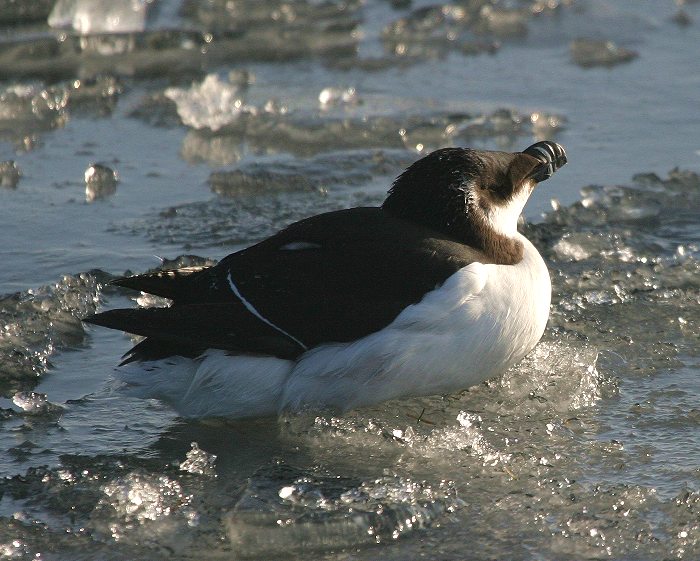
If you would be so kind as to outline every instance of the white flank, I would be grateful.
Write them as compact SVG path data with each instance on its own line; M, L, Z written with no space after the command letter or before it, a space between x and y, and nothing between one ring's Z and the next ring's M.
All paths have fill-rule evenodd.
M150 362L133 362L117 369L115 379L122 384L121 391L134 397L159 399L169 404L182 416L194 418L219 416L233 418L274 415L278 413L282 389L293 365L290 361L272 357L237 355L233 356L222 350L210 349L195 359L176 357Z

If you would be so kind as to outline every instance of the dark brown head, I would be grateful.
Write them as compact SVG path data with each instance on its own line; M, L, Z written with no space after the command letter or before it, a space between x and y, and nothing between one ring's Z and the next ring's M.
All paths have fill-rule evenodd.
M446 148L435 151L413 164L395 180L382 207L386 211L407 220L421 224L483 251L496 263L517 263L522 256L522 246L517 236L517 220L535 185L548 178L560 167L566 163L566 156L562 146L546 140L536 143L522 152L513 153L475 150L464 148Z

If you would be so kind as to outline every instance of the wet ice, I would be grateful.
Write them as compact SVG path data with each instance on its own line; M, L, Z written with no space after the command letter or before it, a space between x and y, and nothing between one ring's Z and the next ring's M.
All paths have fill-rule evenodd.
M684 127L652 128L673 121L684 92L669 78L660 104L650 77L637 89L622 86L647 64L657 63L652 77L663 77L667 60L693 70L692 58L681 57L696 36L697 8L669 5L636 4L631 14L622 2L485 1L437 6L422 2L184 2L178 13L161 2L149 3L145 30L104 36L45 27L53 2L0 2L0 75L0 148L3 162L14 161L22 174L16 189L1 189L4 233L17 234L2 250L10 286L0 301L1 431L0 552L16 557L172 559L248 555L264 559L281 550L309 558L473 559L694 558L700 556L697 437L698 307L698 178L692 171L659 172L677 164L695 169L693 137L678 150ZM210 262L311 213L380 202L391 179L421 152L452 143L511 150L557 134L575 149L579 175L562 176L557 190L535 193L564 200L541 223L522 225L548 261L555 288L550 327L534 354L503 376L461 394L400 401L335 417L331 415L196 425L178 420L158 402L141 403L103 392L103 382L131 341L127 335L83 330L78 319L98 306L163 305L161 301L107 287L108 273L80 273L71 251L86 249L109 273L142 272L163 255L200 254L207 262L187 257L163 266ZM55 184L79 178L90 160L110 162L124 178L117 196L91 206L51 199ZM36 246L34 232L52 227L51 216L74 218L81 239L67 252L58 230L53 255ZM185 120L166 90L193 96L209 79L213 96ZM225 112L228 87L247 109L214 132ZM137 145L143 133L154 151L127 157L115 137ZM622 98L633 113L609 126L600 120ZM588 71L573 63L572 40L590 37L576 52L604 69ZM516 65L517 87L509 87L496 72ZM603 184L586 186L578 198L570 190L588 184L590 172ZM41 221L17 211L22 203L35 209ZM640 54L632 64L620 64L626 49ZM21 282L19 275L51 280ZM115 128L102 139L105 121ZM169 26L156 25L165 12ZM683 118L693 128L693 112Z

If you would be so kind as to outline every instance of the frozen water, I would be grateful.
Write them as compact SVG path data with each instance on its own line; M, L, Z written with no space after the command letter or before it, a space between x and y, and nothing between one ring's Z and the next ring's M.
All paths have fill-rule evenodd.
M282 551L299 554L341 546L381 543L439 523L440 519L459 506L453 486L445 481L435 488L426 483L398 477L384 477L369 481L360 481L300 471L290 466L279 464L254 475L226 520L232 544L242 555L264 557Z
M273 161L265 164L253 164L239 167L232 171L214 171L209 178L209 184L215 193L228 197L240 197L258 194L291 191L313 191L324 194L329 190L341 186L366 185L379 175L389 178L409 164L412 160L410 154L397 150L393 151L385 150L369 151L359 150L346 152L322 154L304 161L292 160Z
M83 342L84 330L79 318L95 310L98 300L98 283L94 276L86 273L76 276L66 276L52 286L46 286L20 293L6 295L0 298L0 368L4 374L0 386L2 394L7 395L16 390L31 388L50 365L49 359L54 352L60 348L81 346Z
M180 470L193 474L214 476L216 475L215 464L216 457L214 454L210 454L200 449L197 443L193 442L191 445L191 449L187 454L186 459L180 465Z
M118 175L116 171L103 164L97 163L89 166L84 173L85 186L85 197L87 202L91 202L111 196L115 193L118 181Z
M0 91L0 133L6 128L22 127L31 128L52 128L61 124L64 113L68 100L68 92L61 87L43 88L34 84L9 86Z
M629 62L638 56L638 52L618 46L612 41L607 41L587 39L577 39L570 44L570 51L573 62L585 68L597 66L604 66L608 67L623 63Z
M48 18L48 23L51 27L60 28L68 28L82 34L144 31L145 25L147 8L150 2L146 0L57 0Z
M33 22L46 21L47 18L56 0L33 0L29 2L19 2L15 0L2 0L0 3L0 25L14 25Z
M477 560L506 550L512 558L531 559L528 544L534 544L546 558L660 557L698 551L696 490L682 488L694 479L692 454L662 486L673 445L657 460L664 436L695 427L691 389L696 370L694 327L697 323L697 229L684 227L697 219L691 209L697 206L700 179L692 173L673 171L667 179L639 175L634 186L587 187L581 202L553 211L542 224L525 226L551 261L556 295L550 329L534 353L503 376L459 395L399 402L348 414L344 417L288 418L272 440L275 453L311 455L303 468L276 462L248 473L231 468L247 456L244 448L233 451L228 440L238 431L257 448L267 439L265 425L205 426L200 434L221 434L221 442L201 440L188 451L166 452L178 469L110 460L85 463L65 456L56 468L32 471L3 483L4 494L22 507L7 526L19 545L6 544L8 551L33 551L52 536L47 528L33 535L26 499L28 484L33 504L52 503L52 515L73 527L76 537L62 543L66 551L80 546L97 553L103 543L156 557L162 543L175 544L184 555L196 556L203 542L219 553L265 558L282 551L298 555L329 555L339 548L395 543L405 546L381 551L399 559L419 543L434 541L442 556L460 558L464 543L478 544ZM667 319L676 327L661 339L648 329L649 322ZM557 240L574 238L584 252L573 259ZM13 448L16 457L31 455L35 445L23 442ZM233 487L225 494L215 484L225 473ZM680 368L668 369L673 363L686 364L688 381L680 380ZM90 528L91 538L80 538L79 526ZM655 223L638 219L640 207ZM683 238L683 251L670 242ZM650 434L647 438L631 437L629 432ZM389 473L377 476L376 463ZM665 386L654 380L668 376ZM189 257L176 265L194 263Z
M341 104L356 104L360 102L356 89L354 87L344 88L346 89L335 87L326 87L319 94L319 102L322 107Z
M60 407L47 401L47 395L34 392L17 392L12 399L13 403L20 408L27 414L34 415L41 415L49 412L60 411Z
M195 84L188 90L176 88L170 88L165 91L165 96L176 103L178 113L184 124L195 129L201 129L206 128L215 132L236 122L242 113L255 112L255 108L245 107L240 88L237 84L230 84L221 80L217 75L213 74L206 77L201 84Z
M21 172L15 161L9 160L7 161L0 162L0 187L9 188L13 189L17 187L21 176Z
M211 559L293 557L334 561L342 559L545 560L700 558L698 420L699 233L698 120L692 96L698 78L698 4L625 0L477 0L468 2L218 0L148 3L145 30L88 35L46 25L54 1L0 1L0 162L14 162L22 174L17 188L0 188L0 223L3 227L0 322L0 555L23 559ZM338 416L323 414L237 422L190 423L176 418L165 405L110 394L105 382L132 340L127 334L83 327L78 319L99 307L167 305L164 301L108 285L113 274L209 263L304 216L348 206L378 204L394 176L421 153L450 144L517 151L536 139L554 138L566 146L571 162L533 194L522 229L537 243L552 272L554 291L549 328L535 352L502 376L458 394L392 402ZM83 174L88 162L102 162L119 171L118 193L92 205L85 205ZM187 123L166 91L200 97L208 79L212 86L197 112L185 101L198 125ZM607 66L588 70L573 62L572 42L583 37L602 42L582 54ZM208 124L226 121L226 91L246 109L216 130ZM639 54L631 64L613 64L624 48ZM545 217L538 217L554 196L559 200Z

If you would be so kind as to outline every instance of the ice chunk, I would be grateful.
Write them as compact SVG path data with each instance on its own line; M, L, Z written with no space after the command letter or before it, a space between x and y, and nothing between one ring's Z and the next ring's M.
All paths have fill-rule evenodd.
M338 476L328 476L280 464L268 469L263 469L252 476L233 510L226 518L230 539L242 555L266 558L279 551L298 554L318 549L337 548L390 541L417 530L439 524L441 518L461 505L452 484L445 481L436 485L397 476L386 476L364 481Z
M236 122L244 112L255 112L250 108L245 106L241 94L241 86L221 80L217 74L211 74L206 76L201 84L193 84L190 89L174 88L168 88L165 92L166 97L175 102L179 116L184 124L196 129L209 129L215 132Z
M111 506L118 515L129 521L142 522L146 520L154 520L171 514L173 510L189 503L189 497L185 496L179 482L164 475L154 475L140 471L135 471L123 477L118 478L104 485L102 489L105 496L101 504Z
M558 258L563 260L580 261L589 258L591 254L586 248L579 244L566 239L562 238L552 247Z
M500 9L486 4L481 10L480 15L480 21L477 27L479 31L491 33L499 37L520 37L527 34L527 19L529 14L525 10L515 9Z
M319 102L323 108L333 105L339 105L343 104L352 105L358 104L359 100L356 89L353 86L345 89L337 87L326 87L319 93Z
M55 28L70 28L81 34L125 32L137 32L145 30L145 23L148 0L58 0L48 18L48 24Z
M16 26L21 23L45 21L51 10L54 0L35 0L27 1L5 0L0 3L0 25Z
M212 476L216 475L214 464L216 459L216 455L208 453L200 448L196 442L191 442L191 450L187 453L186 458L187 459L180 464L180 470L188 472L192 474Z
M533 132L538 140L546 140L551 138L557 131L562 129L566 123L566 119L564 116L536 111L530 114L530 120Z
M12 400L14 404L22 409L25 414L34 415L39 415L62 411L61 407L50 402L49 402L46 394L34 392L16 392L13 397Z
M197 163L206 162L213 166L226 166L240 161L243 157L245 148L240 135L225 134L221 135L214 135L194 130L189 130L183 139L180 153L183 159L190 163Z
M12 159L7 161L0 162L0 187L10 188L12 189L16 188L22 173L16 163Z
M576 39L570 45L570 51L573 62L583 67L605 66L610 67L619 64L629 62L638 56L637 52L617 46L614 42L610 41L583 39Z
M0 310L0 371L7 388L12 391L24 390L36 383L37 379L48 367L49 357L55 352L68 346L81 344L85 333L79 318L94 312L98 301L98 283L95 277L85 273L74 277L66 275L58 282L52 285L8 295L3 298Z
M89 166L84 175L86 187L86 201L90 202L110 196L115 193L118 180L118 173L105 165L97 163Z
M68 93L66 89L60 86L42 89L34 85L24 85L18 84L7 88L0 92L0 121L7 120L43 120L54 116L66 107L68 100Z

